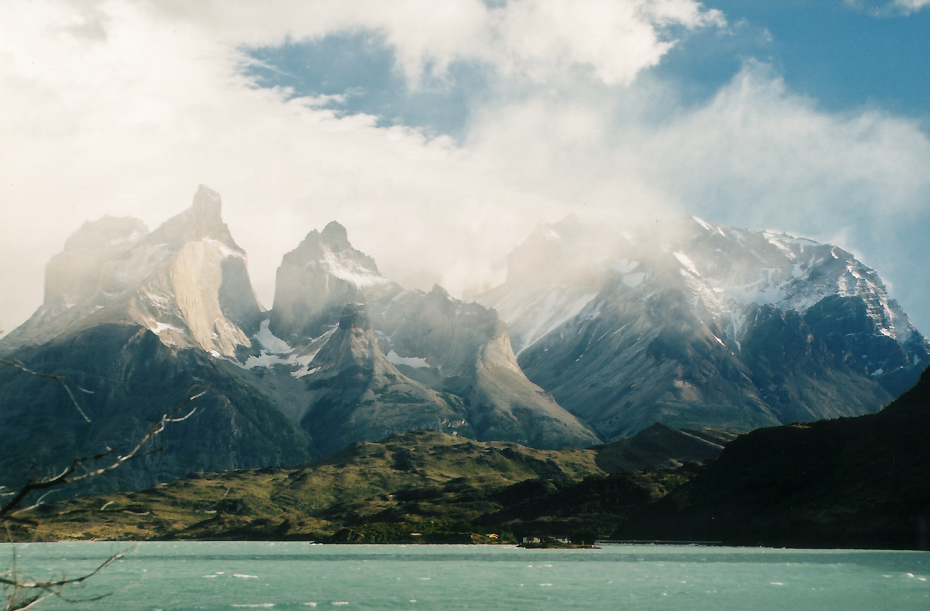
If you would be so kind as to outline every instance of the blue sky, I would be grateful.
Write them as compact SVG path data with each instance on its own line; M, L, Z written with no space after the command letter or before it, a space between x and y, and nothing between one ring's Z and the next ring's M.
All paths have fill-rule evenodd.
M737 74L746 60L754 59L771 64L794 92L812 97L822 109L838 112L874 107L927 121L930 111L930 9L907 14L899 10L870 11L841 0L710 0L702 4L724 12L730 25L729 30L671 31L683 38L652 71L655 76L679 83L686 104L704 103ZM404 75L395 69L395 56L389 44L376 32L336 33L319 39L299 41L247 50L258 62L247 69L261 85L291 87L296 95L347 95L341 111L371 113L383 124L401 123L461 137L471 103L487 93L492 76L478 64L459 62L440 78L426 78L413 90Z
M825 108L836 111L849 110L865 105L874 105L911 116L927 118L930 89L930 9L906 15L898 11L877 12L851 6L842 0L784 0L777 2L726 0L713 0L704 4L724 11L732 23L746 22L736 30L745 32L724 57L718 45L715 65L731 65L742 56L755 56L773 63L793 90L813 97ZM670 55L669 70L680 75L690 71L688 65L675 66L675 59L689 56L683 48L683 53ZM706 63L694 67L699 74L709 67ZM715 45L710 43L704 47L714 49Z
M352 243L375 258L383 272L406 286L428 288L438 281L456 295L503 280L507 253L537 225L574 214L613 228L666 215L694 214L721 225L780 230L840 245L879 271L921 330L930 333L930 271L925 263L930 218L930 0L897 0L866 4L857 0L507 0L292 1L156 2L61 0L0 5L0 82L5 111L0 118L0 192L5 222L0 225L0 329L10 330L41 304L43 265L82 222L105 214L137 216L153 227L187 206L199 182L220 192L229 229L248 253L251 278L264 305L272 305L275 267L306 233L336 219L347 227Z

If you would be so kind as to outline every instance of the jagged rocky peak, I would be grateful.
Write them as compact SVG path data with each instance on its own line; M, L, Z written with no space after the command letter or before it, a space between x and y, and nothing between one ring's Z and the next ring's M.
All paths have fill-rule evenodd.
M339 329L346 331L356 330L362 332L367 332L371 330L370 320L367 315L365 305L358 303L349 303L344 307L339 320Z
M170 219L149 235L132 253L139 270L149 267L131 304L132 315L159 336L165 343L183 346L198 346L215 355L233 356L238 346L250 346L248 337L258 330L262 309L252 288L247 269L246 254L235 242L221 215L222 205L220 194L200 184L190 208Z
M107 217L81 227L66 243L65 250L50 261L46 277L46 301L28 321L4 339L3 348L42 343L62 334L104 323L129 323L143 326L157 334L163 343L183 347L196 346L217 355L233 356L238 346L250 344L248 336L257 331L261 310L249 281L244 251L237 246L221 216L221 202L219 194L201 185L194 197L193 205L148 234L141 221Z
M318 370L323 375L360 367L366 370L373 369L376 358L380 355L364 303L349 303L343 307L336 330L316 354L310 364L310 371Z
M303 410L296 413L302 426L318 441L324 452L333 452L353 442L363 440L372 441L400 431L431 429L474 436L461 401L446 396L402 375L380 350L363 303L350 303L343 308L335 331L313 358L304 381L306 392L303 396Z
M321 233L315 229L309 233L296 249L286 254L284 259L286 263L327 274L358 286L385 283L385 279L381 277L374 259L352 247L348 239L347 231L339 222L332 221L325 226Z
M104 260L111 259L125 252L147 235L148 229L141 220L130 217L117 217L105 216L95 221L87 221L65 242L64 251L52 257L46 266L44 306L53 310L64 311L93 293L97 287L100 268Z
M277 271L274 303L271 314L270 328L275 335L291 343L299 344L323 334L328 326L334 324L346 303L367 302L373 297L401 290L380 274L374 259L352 247L345 228L337 222L331 222L320 232L313 229L296 248L285 255Z
M201 184L194 196L191 207L168 220L152 233L148 240L152 243L166 243L177 247L187 242L206 239L216 240L240 253L245 253L235 242L227 226L222 218L222 202L220 194Z
M352 249L351 244L349 243L347 231L344 226L335 221L331 221L324 228L320 235L321 241L334 250L347 250ZM372 268L377 271L374 261L369 258Z

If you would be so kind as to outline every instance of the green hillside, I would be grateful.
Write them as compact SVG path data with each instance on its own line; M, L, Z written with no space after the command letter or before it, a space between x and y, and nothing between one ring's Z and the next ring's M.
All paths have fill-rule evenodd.
M606 456L617 461L618 451L609 444L589 449L536 450L506 442L478 442L437 432L423 431L395 435L380 443L360 442L309 466L287 469L278 468L191 475L178 481L135 492L76 499L45 505L30 516L36 524L14 524L12 533L19 540L100 539L141 540L148 539L285 539L341 542L456 541L512 541L525 536L557 536L588 540L609 535L635 508L655 500L686 480L691 472L686 468L673 471L611 473L597 465ZM694 460L689 455L672 453L678 458L661 457L665 461ZM667 429L669 440L680 434Z

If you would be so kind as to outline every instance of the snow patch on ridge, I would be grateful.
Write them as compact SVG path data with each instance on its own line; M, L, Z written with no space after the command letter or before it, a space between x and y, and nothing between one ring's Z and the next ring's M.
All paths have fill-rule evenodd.
M163 332L168 330L172 330L181 333L185 331L178 327L162 322L152 321L152 326L148 327L151 331L157 335Z
M285 354L295 351L292 347L283 340L277 337L269 329L270 319L266 319L261 322L259 330L254 337L268 353L275 354Z
M696 276L701 276L691 259L685 254L681 252L674 252L673 254L680 263L689 271Z
M584 286L549 285L540 289L524 291L516 291L505 295L503 299L496 300L487 295L478 297L477 301L482 305L496 310L503 321L507 324L514 352L518 355L543 337L579 314L598 294L596 287Z
M379 274L361 265L355 261L341 257L336 253L328 250L323 253L323 262L329 274L352 284L359 288L386 284L391 282Z
M335 325L319 337L314 339L304 351L298 354L295 349L285 341L275 336L269 329L270 319L265 319L260 325L259 331L252 337L261 345L259 356L252 355L247 358L244 364L239 365L245 369L262 368L271 368L277 365L283 365L292 369L290 375L297 379L314 372L317 368L311 368L310 363L322 347L330 338L337 328Z
M388 352L386 356L391 363L396 366L403 365L413 368L429 368L430 366L425 358L415 357L403 357L399 355L393 349Z
M635 288L640 285L644 281L645 277L645 273L639 272L640 273L627 274L622 277L623 284L630 288Z

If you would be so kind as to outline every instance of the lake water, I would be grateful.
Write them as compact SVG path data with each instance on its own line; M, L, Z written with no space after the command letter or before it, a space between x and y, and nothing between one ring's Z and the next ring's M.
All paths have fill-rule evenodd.
M126 550L126 556L94 577L87 587L68 590L72 599L114 592L102 601L74 604L52 599L41 604L38 609L151 610L223 610L257 608L288 610L317 608L446 610L455 609L548 610L552 609L721 610L853 610L930 609L930 552L914 552L789 550L687 546L606 545L596 550L526 550L504 546L325 546L302 543L202 542L122 544L83 542L17 545L15 549L19 573L38 579L77 575L113 553ZM13 548L0 544L0 567L9 570Z

